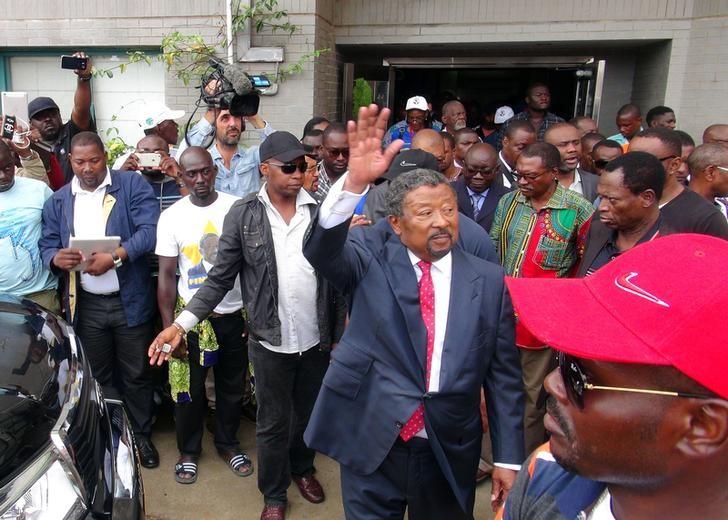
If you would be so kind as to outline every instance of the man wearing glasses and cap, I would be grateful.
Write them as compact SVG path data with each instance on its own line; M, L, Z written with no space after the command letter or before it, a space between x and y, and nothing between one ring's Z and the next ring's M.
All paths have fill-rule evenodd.
M413 136L420 130L424 128L431 128L438 132L443 131L443 125L438 121L434 121L430 122L431 109L425 97L421 96L413 96L408 99L405 107L406 115L406 119L398 122L388 129L383 140L383 146L386 146L396 139L400 139L405 142L401 150L406 150L411 148Z
M333 293L303 255L302 244L312 222L317 206L313 197L302 188L306 170L305 151L299 140L289 132L273 132L260 146L260 166L265 182L260 190L235 203L227 215L219 241L216 262L207 279L172 324L160 333L149 348L150 363L159 365L177 353L181 338L200 321L206 318L240 277L243 302L248 314L249 334L249 355L255 374L257 404L256 442L258 454L258 484L265 502L261 520L284 519L287 501L286 492L293 478L305 500L315 503L324 501L324 491L314 475L314 452L303 443L303 434L329 362L329 352L343 332L345 302Z
M551 435L549 443L538 449L524 465L504 507L503 519L670 519L683 518L724 519L728 510L728 391L725 316L719 311L728 304L727 292L715 289L727 283L728 242L714 237L680 233L639 245L585 279L559 280L507 279L515 309L523 325L558 352L559 367L544 382L549 396L544 424ZM550 302L545 313L543 301Z

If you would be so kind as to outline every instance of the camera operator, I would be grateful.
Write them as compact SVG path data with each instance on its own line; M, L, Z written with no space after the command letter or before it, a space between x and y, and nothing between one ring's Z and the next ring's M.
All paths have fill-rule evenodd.
M78 52L72 55L77 58L87 58L86 68L73 70L77 77L77 83L74 99L74 105L71 117L66 123L62 122L59 108L53 99L46 97L37 97L28 104L28 114L30 119L32 148L39 153L46 169L51 186L54 190L69 182L74 176L68 157L71 139L77 134L83 131L96 131L95 123L91 114L91 61L84 52Z
M215 72L203 80L202 99L208 102L208 109L204 117L187 132L186 140L182 141L176 156L178 158L187 146L205 146L214 131L214 140L208 150L218 171L215 183L215 190L242 197L260 190L260 160L258 146L246 148L239 143L240 139L246 128L246 119L258 131L261 142L275 131L258 113L259 98L251 100L257 96L243 72L236 68L229 68L224 65L213 64ZM232 97L232 87L238 94L246 90L247 101L240 103L244 98L238 96Z
M246 148L239 142L242 134L246 129L246 119L258 132L262 143L268 135L275 131L259 114L245 117L232 115L228 109L214 108L208 108L204 117L188 131L187 137L191 146L199 146L214 132L215 137L212 145L208 150L218 171L215 183L216 190L237 196L243 197L260 189L260 175L259 170L260 162L258 146ZM184 150L184 141L179 150L178 155Z

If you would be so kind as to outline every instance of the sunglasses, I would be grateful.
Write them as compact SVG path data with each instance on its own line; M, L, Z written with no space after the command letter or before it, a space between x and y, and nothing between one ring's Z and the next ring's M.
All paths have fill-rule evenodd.
M477 169L471 168L466 165L465 170L469 176L473 176L479 174L483 177L487 177L495 174L498 168L491 168Z
M623 392L686 398L711 399L716 398L716 396L688 393L673 391L648 389L606 386L595 385L589 382L588 377L579 363L576 359L562 352L558 352L558 364L561 376L563 380L567 394L572 404L582 410L584 406L583 399L584 392L588 390L597 390Z
M533 175L526 175L522 174L516 170L513 170L511 173L516 181L523 179L527 181L527 182L534 181L538 179L548 171L543 171L537 174Z
M305 161L301 162L295 163L276 163L268 162L268 164L278 167L284 174L293 174L297 170L302 173L306 172L308 167Z
M350 153L350 149L348 148L335 149L335 148L324 147L324 149L328 155L335 159L341 155L345 158L349 158Z
M600 169L604 169L607 165L610 162L607 160L602 159L593 161L594 166Z

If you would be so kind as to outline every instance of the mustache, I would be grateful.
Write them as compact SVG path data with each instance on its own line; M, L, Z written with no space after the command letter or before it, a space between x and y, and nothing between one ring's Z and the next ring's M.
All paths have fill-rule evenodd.
M452 234L445 228L434 231L432 234L429 235L428 240L430 240L441 235L447 235L452 241Z
M546 410L548 414L552 416L559 426L563 432L568 434L571 431L559 408L554 397L549 395L546 400Z

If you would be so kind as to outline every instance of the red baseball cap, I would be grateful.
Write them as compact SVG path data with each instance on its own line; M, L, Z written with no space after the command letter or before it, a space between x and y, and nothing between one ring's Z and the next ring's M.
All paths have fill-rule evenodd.
M582 358L614 362L673 366L686 375L724 398L728 399L728 270L728 241L706 235L678 234L657 239L635 247L595 272L592 276L581 279L547 279L507 278L506 282L519 320L536 337L555 349Z

